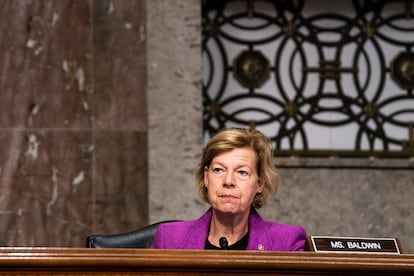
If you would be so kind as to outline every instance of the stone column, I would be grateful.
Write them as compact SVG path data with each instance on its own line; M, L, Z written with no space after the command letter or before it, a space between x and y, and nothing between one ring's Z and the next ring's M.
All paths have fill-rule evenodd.
M149 202L150 222L154 222L168 219L187 219L197 217L205 207L198 199L195 177L197 166L202 148L202 104L201 81L201 1L187 0L173 1L167 0L147 1L147 13L148 87L147 91L148 95L149 125L148 145L149 149Z

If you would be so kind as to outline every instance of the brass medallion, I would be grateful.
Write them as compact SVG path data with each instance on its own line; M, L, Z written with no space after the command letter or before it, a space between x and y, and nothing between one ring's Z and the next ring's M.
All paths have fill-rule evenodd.
M414 89L414 53L410 52L400 52L391 62L391 78L403 89Z
M259 51L253 50L247 50L242 52L234 59L233 64L233 73L236 80L244 87L252 89L261 87L270 77L270 66L269 62L265 56Z

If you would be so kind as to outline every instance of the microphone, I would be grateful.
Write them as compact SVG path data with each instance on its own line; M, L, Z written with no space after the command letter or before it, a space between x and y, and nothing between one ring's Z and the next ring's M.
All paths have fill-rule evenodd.
M227 250L228 248L228 242L226 238L225 237L221 237L219 240L220 249Z

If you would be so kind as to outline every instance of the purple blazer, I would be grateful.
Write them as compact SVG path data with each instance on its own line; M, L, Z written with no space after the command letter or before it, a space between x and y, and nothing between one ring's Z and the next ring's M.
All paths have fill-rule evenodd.
M257 212L253 207L249 216L249 238L247 250L274 251L303 251L307 235L304 229L300 226L287 225L269 221L265 221ZM211 208L198 219L194 220L167 223L159 225L151 248L168 249L191 249L196 250L205 248L205 243L208 236L209 228L212 216Z

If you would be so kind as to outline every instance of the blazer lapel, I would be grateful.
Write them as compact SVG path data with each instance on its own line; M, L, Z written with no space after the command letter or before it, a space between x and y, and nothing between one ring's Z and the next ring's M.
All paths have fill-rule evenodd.
M182 246L183 249L205 249L205 242L207 238L212 215L211 207L205 214L198 219L193 221L189 226L187 231L186 238L183 243Z
M263 251L268 250L266 251L272 250L272 244L265 227L265 223L261 216L257 212L253 207L251 213L249 217L249 240L247 250L256 250Z

